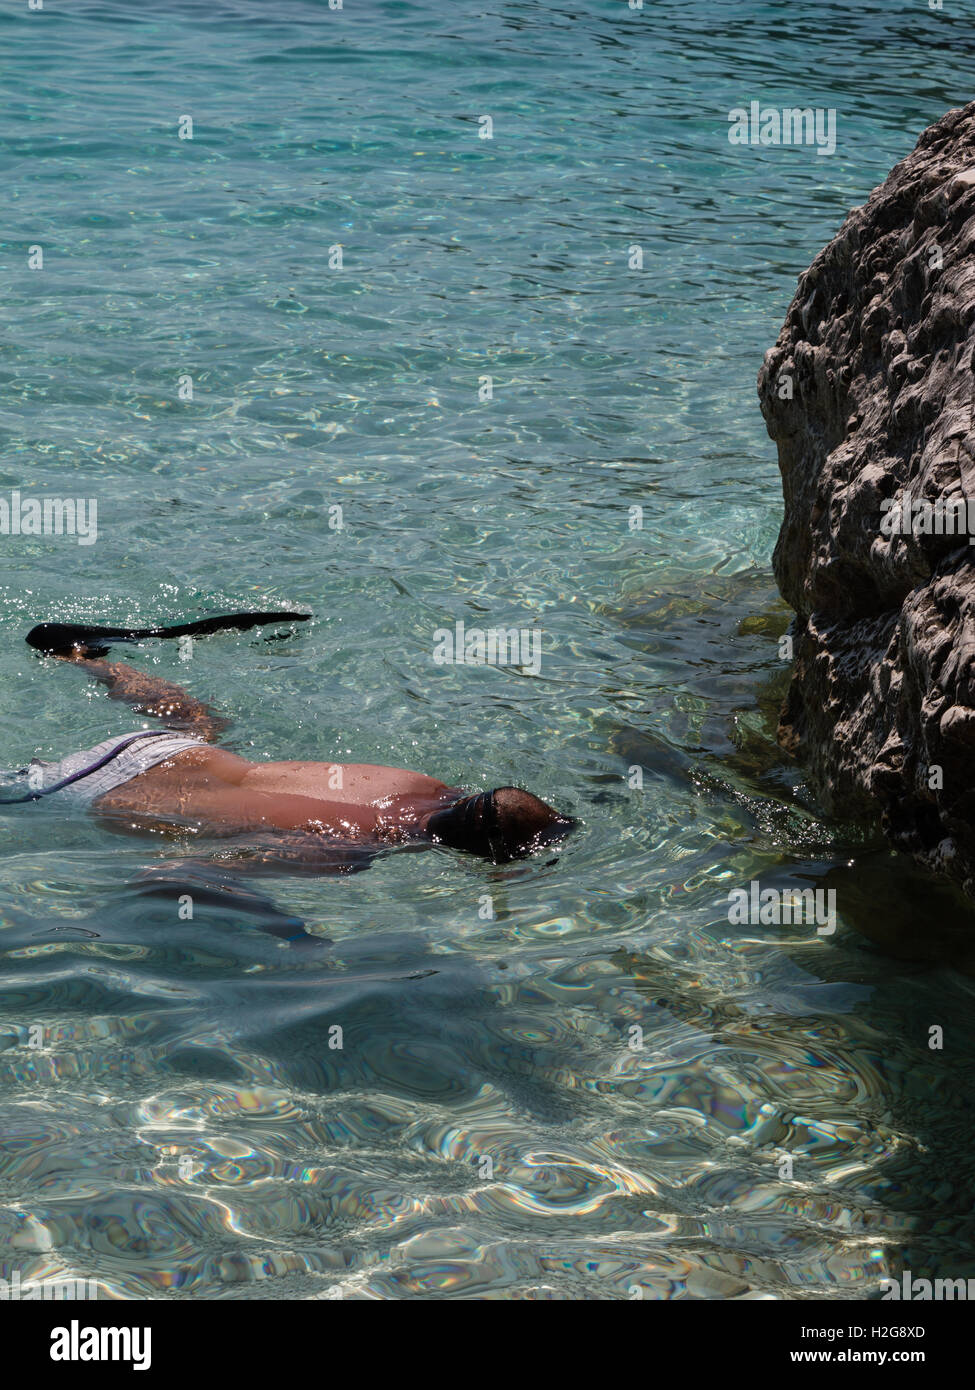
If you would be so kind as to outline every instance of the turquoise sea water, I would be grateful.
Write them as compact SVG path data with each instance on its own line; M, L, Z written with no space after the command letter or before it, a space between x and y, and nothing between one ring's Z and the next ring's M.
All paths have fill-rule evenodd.
M931 121L972 96L973 5L720 3L476 4L232 0L137 7L112 0L48 1L0 13L4 98L0 494L96 499L99 538L0 535L0 662L6 766L70 751L142 724L72 670L34 657L22 634L44 617L146 623L239 608L302 607L316 620L271 642L254 633L199 642L189 663L169 644L145 645L137 659L233 714L229 745L248 756L389 762L476 787L521 783L585 821L563 853L500 869L444 852L392 854L352 879L279 879L254 889L324 939L311 951L280 944L255 905L202 901L190 923L131 883L173 845L112 835L50 803L0 814L0 1276L92 1278L101 1297L612 1298L871 1296L888 1273L969 1275L974 1170L962 1101L975 1076L967 911L883 847L874 827L828 823L773 740L787 670L776 644L789 619L770 575L782 494L753 385L803 268ZM750 102L836 108L838 151L729 145L727 111ZM458 622L542 629L541 672L433 663L434 630ZM726 894L749 881L836 889L839 927L732 926Z

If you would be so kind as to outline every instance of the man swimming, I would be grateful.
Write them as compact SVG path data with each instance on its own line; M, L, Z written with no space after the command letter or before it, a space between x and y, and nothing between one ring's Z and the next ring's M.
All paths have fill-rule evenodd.
M256 763L213 744L230 722L180 686L125 665L92 657L86 645L50 653L83 669L108 688L109 697L128 703L135 711L163 718L166 729L139 731L109 739L91 749L52 763L36 760L19 774L30 790L14 801L53 795L83 805L113 830L182 831L235 840L255 868L333 872L364 866L373 853L396 844L441 844L501 863L524 857L564 836L575 823L529 792L511 786L471 795L421 773L375 765L293 761Z

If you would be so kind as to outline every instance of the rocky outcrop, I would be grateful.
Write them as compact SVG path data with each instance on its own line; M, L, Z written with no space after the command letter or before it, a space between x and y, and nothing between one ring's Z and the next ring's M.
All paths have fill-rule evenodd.
M759 395L769 433L777 443L786 510L773 561L781 593L795 610L793 678L780 721L780 741L804 763L827 806L841 816L880 811L890 842L975 892L975 287L975 103L948 114L923 133L915 149L848 219L802 277L782 331L759 373Z

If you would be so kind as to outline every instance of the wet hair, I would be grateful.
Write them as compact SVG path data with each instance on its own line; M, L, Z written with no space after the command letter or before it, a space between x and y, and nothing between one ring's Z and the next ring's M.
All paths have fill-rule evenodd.
M577 824L573 818L564 816L532 793L513 787L503 787L463 798L431 816L427 828L435 841L499 862L525 857L537 849L566 835Z

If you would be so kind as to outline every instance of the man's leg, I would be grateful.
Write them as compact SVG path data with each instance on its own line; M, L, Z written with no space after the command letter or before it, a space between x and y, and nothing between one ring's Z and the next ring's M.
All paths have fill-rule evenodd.
M168 727L183 729L206 742L214 742L230 725L231 721L219 715L207 704L190 695L183 687L158 677L145 674L124 663L114 663L86 657L83 649L77 647L72 655L59 658L83 668L93 677L107 686L109 697L130 704L136 711L163 718Z

